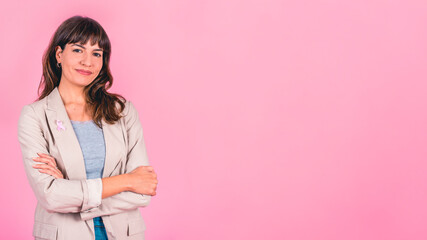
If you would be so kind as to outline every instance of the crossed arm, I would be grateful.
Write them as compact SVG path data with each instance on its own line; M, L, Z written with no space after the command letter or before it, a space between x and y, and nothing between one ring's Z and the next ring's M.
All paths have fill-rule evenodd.
M44 138L40 120L31 105L23 106L18 123L18 137L22 153L25 171L31 187L33 190L39 203L49 212L72 213L79 213L83 220L90 219L99 216L110 215L141 207L146 207L150 202L152 196L128 191L129 187L126 183L126 174L140 166L149 166L142 129L136 109L130 101L127 101L125 119L127 131L133 131L129 136L129 148L125 170L125 174L102 179L106 191L100 205L95 207L90 204L88 180L84 179L80 180L71 180L56 178L46 173L42 173L33 167L34 162L32 158L38 155L36 153L48 153L48 144L45 138Z

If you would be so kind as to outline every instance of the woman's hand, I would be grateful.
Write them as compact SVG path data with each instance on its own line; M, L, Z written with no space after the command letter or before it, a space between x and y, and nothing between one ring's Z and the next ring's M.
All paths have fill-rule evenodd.
M155 196L156 194L156 190L158 181L157 179L157 175L154 171L153 167L149 166L140 166L135 169L131 172L127 174L129 176L130 186L130 190L133 192L148 195Z
M63 179L64 177L62 173L57 167L56 162L54 158L47 154L40 153L36 153L40 156L32 158L33 160L38 162L42 162L44 164L39 164L33 165L33 167L39 169L40 172L49 174L50 175L56 178L60 178Z

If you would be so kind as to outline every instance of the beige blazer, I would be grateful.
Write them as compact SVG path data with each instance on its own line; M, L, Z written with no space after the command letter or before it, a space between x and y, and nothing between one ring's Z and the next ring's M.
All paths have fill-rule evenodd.
M41 100L24 106L21 111L18 124L18 137L22 153L25 170L28 180L37 200L34 218L33 236L37 239L62 240L84 240L95 239L93 217L102 216L109 240L118 239L144 239L145 223L138 208L147 206L150 202L152 196L126 191L104 199L99 207L95 208L88 207L88 189L83 154L67 113L58 89L56 87L50 94ZM106 156L103 177L108 177L127 173L142 165L149 166L143 135L143 131L137 111L131 102L127 100L122 119L114 124L108 124L102 120L102 124L106 147ZM57 179L31 166L41 163L31 159L37 157L37 153L45 153L55 157L58 167L64 175L64 179ZM63 128L59 127L56 120L62 121Z

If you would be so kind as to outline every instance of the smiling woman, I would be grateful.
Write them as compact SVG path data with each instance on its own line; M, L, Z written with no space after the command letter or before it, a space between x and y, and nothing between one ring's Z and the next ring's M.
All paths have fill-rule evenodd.
M91 46L88 41L85 45L77 44L66 44L63 50L59 45L56 49L56 53L57 65L61 67L62 65L62 80L70 81L74 81L73 84L81 85L82 86L86 86L93 81L96 76L98 75L102 68L103 63L102 56L99 52L103 52L99 48L98 44Z
M120 118L115 104L120 104L120 109L124 109L124 103L118 99L126 100L120 95L107 92L113 82L113 78L110 72L109 65L111 50L110 40L101 25L93 19L76 16L66 20L60 25L52 38L43 58L43 75L39 87L39 91L43 89L38 99L40 100L47 96L56 85L60 90L67 88L71 85L75 85L83 87L84 93L87 103L87 112L95 112L94 119L94 123L101 127L99 123L103 116L108 123L113 123Z
M133 104L118 94L108 93L113 81L109 68L111 46L107 35L99 23L88 17L75 16L63 22L55 32L43 57L43 74L39 87L39 98L34 102L22 108L18 124L18 138L21 148L26 175L37 199L33 232L34 239L55 239L59 240L84 239L144 239L145 223L138 208L148 206L152 196L156 196L157 176L148 160L142 128L137 111Z

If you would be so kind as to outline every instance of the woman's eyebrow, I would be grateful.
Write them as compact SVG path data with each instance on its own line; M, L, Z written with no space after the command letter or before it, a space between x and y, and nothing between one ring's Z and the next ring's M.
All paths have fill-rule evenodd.
M82 47L80 48L86 49L84 46L77 44L72 44L72 46L76 45L77 46ZM101 49L95 49L92 51L104 51Z

